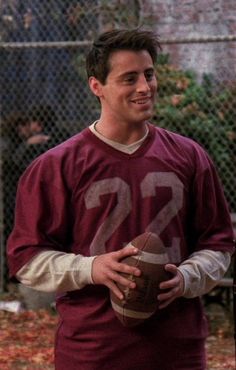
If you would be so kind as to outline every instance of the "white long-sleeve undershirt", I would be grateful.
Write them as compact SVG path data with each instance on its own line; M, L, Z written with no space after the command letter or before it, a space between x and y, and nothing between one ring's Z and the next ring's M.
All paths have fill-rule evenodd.
M88 284L93 284L92 277L92 264L95 257L86 257L69 253L53 251L43 251L37 255L29 262L18 271L17 276L20 282L34 289L47 292L59 292L76 290L82 288ZM227 270L230 264L231 257L229 252L223 252L208 250L203 250L194 253L178 267L183 276L185 285L184 297L189 298L203 295L212 289L221 279Z

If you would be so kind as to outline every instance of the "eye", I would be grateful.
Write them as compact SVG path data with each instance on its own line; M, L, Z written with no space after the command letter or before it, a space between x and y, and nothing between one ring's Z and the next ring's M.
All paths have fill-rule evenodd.
M134 83L136 80L135 76L133 75L129 75L125 77L124 80L125 83L130 84Z
M151 81L153 79L154 75L154 71L152 70L147 71L145 73L145 77L147 81Z

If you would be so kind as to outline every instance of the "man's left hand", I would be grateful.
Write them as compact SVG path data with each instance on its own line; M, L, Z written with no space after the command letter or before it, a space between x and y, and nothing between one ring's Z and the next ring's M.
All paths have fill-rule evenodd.
M178 297L182 296L184 291L184 280L183 276L176 266L172 264L168 264L164 267L166 271L171 273L174 276L170 279L165 281L160 284L160 289L162 289L166 291L164 292L159 294L157 298L159 302L159 306L157 306L161 309L166 307L167 306L174 300Z

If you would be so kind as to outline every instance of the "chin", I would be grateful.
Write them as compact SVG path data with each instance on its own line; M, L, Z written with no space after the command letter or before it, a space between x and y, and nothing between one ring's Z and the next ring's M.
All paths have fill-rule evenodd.
M151 119L153 115L153 112L148 112L144 114L143 113L142 118L140 117L142 121L146 121Z

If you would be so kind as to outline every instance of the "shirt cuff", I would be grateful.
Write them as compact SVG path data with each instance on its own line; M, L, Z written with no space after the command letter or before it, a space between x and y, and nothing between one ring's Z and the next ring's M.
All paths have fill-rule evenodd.
M97 256L85 257L77 256L79 257L75 259L74 264L74 273L76 276L74 277L78 278L78 281L80 281L80 285L82 283L81 278L82 276L83 284L85 285L90 284L94 284L92 277L92 268L93 262L96 257ZM81 275L81 271L83 271L83 272Z

